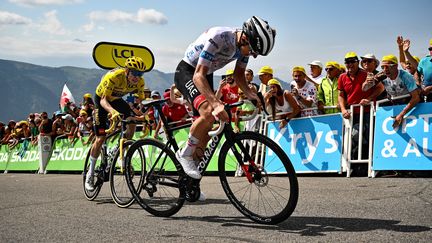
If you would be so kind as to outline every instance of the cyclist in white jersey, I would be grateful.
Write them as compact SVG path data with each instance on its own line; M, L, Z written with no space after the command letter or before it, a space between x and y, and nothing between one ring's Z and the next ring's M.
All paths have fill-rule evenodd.
M239 87L250 100L258 100L257 94L249 88L244 75L247 64L250 56L256 57L258 55L266 56L270 53L274 45L276 31L268 25L267 21L255 16L243 23L243 28L215 27L209 29L198 37L187 49L184 57L177 67L174 79L176 86L184 96L193 106L195 116L199 116L193 123L190 130L188 141L183 149L179 150L176 155L186 174L195 179L200 179L201 175L194 161L196 148L204 150L210 138L208 134L215 120L219 119L224 122L228 122L228 115L224 109L224 104L215 95L213 89L213 72L222 68L229 63L236 60L234 72L234 79Z

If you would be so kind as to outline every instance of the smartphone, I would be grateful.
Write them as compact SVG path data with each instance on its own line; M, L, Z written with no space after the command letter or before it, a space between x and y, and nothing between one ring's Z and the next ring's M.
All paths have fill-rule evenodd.
M222 75L221 78L222 79L224 80L224 78L225 80L227 75Z

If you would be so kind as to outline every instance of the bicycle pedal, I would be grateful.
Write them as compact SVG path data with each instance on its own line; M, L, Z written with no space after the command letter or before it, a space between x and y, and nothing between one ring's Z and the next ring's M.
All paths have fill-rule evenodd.
M189 202L194 202L198 201L199 198L201 193L200 190L200 188L196 188L196 189L186 191L186 200Z

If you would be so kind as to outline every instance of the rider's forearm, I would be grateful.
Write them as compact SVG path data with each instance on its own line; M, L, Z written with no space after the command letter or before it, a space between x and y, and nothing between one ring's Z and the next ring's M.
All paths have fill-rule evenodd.
M106 96L103 96L100 102L101 106L109 113L110 113L114 110L115 110L110 104L107 99Z
M206 99L213 108L215 107L215 105L220 103L219 99L217 99L217 98L204 75L198 72L196 72L193 77L193 81L195 85L199 91Z

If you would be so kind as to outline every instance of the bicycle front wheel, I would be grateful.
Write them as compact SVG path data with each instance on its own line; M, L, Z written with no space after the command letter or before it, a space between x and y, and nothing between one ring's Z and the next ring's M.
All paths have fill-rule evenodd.
M280 147L271 139L261 134L253 132L243 132L236 135L233 141L229 141L225 142L221 149L218 163L220 180L223 188L227 196L233 205L245 216L256 222L266 224L276 224L281 222L288 218L292 213L296 206L298 198L298 184L296 175L293 167L288 157ZM235 172L238 167L239 160L243 161L242 176ZM258 166L253 168L253 163Z
M184 203L185 199L185 193L180 185L180 181L183 175L182 168L176 159L174 154L169 147L159 141L154 139L147 138L139 140L132 144L127 153L126 158L126 177L129 188L138 204L144 209L155 216L164 217L168 217L178 212ZM130 171L139 170L143 171L144 179L140 187L133 183L134 176ZM139 157L142 151L145 157L140 157L140 166L133 162Z
M122 208L126 208L133 204L135 200L133 196L130 191L126 181L125 172L125 166L124 161L120 159L120 151L118 150L114 156L113 160L111 164L110 173L110 185L112 198L116 205ZM143 150L137 150L137 156L131 159L133 176L133 182L139 190L140 186L138 186L142 184L142 178L144 178L140 176L144 173L140 170L141 166L135 166L140 164L144 156ZM126 154L127 148L134 142L131 140L124 142L123 146L124 148L124 154ZM136 168L138 170L133 170Z

